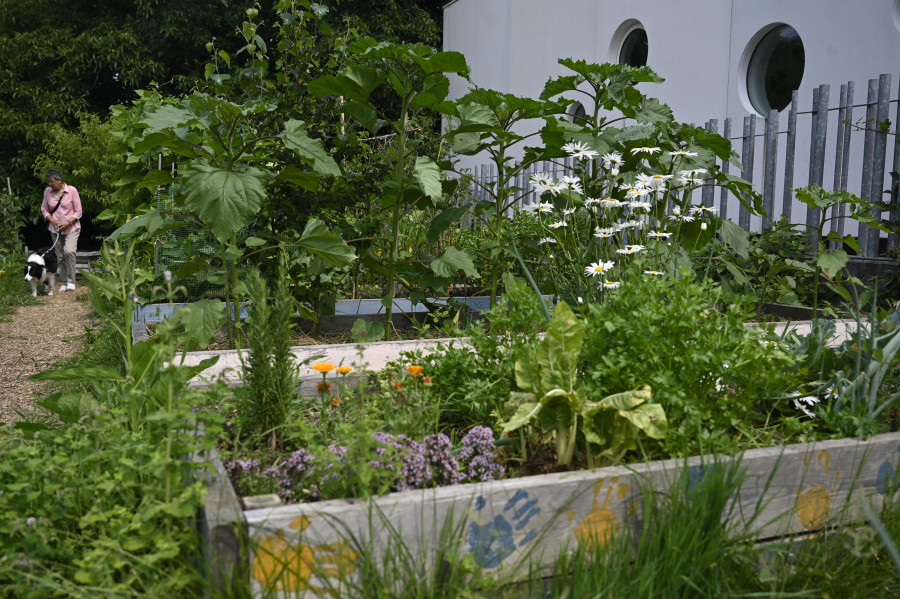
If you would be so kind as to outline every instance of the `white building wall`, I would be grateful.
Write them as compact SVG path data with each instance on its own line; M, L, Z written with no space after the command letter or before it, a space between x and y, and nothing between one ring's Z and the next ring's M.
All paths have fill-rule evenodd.
M746 66L755 43L773 25L783 23L797 29L805 48L805 69L798 92L800 112L811 110L813 87L830 83L830 106L837 106L841 84L855 81L854 104L866 102L867 82L885 72L893 74L891 100L897 100L900 75L900 0L454 0L444 8L444 49L462 52L470 65L473 84L526 97L537 97L548 79L568 72L556 62L565 56L597 63L618 61L617 33L631 21L639 21L648 35L648 66L667 80L662 85L642 84L641 91L670 105L678 121L701 125L710 119L718 119L721 134L725 117L733 118L732 137L741 135L744 117L753 113L745 88ZM794 188L808 183L810 131L801 114L796 150ZM863 133L854 133L848 189L860 193ZM838 114L830 113L824 182L826 188L832 185ZM779 145L776 215L781 212L783 190L784 138ZM459 97L469 85L459 78L451 83L451 97ZM755 169L762 175L762 137L756 147ZM795 201L792 209L795 221L801 220L806 208ZM476 157L463 157L460 163L467 167L484 162ZM890 171L894 153L889 142L886 173ZM787 108L780 115L780 131L786 130ZM727 217L737 220L737 202L733 202ZM856 108L853 120L863 120L865 108ZM897 121L897 103L891 104L890 121ZM757 135L764 133L765 119L757 119Z

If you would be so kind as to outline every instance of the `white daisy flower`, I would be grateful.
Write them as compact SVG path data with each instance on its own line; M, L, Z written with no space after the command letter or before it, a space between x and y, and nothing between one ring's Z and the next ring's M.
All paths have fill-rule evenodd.
M565 209L563 210L563 214L564 216L568 216L573 214L575 213L577 209L575 208L571 208L569 209Z
M600 200L595 198L587 198L584 203L585 208L589 208L595 205L600 203Z
M625 229L632 228L642 229L645 223L639 220L628 220L623 222L616 225L616 228L621 231Z
M527 209L534 212L543 213L551 213L554 209L554 205L549 202L539 202L541 203L534 204L527 207Z
M799 397L799 392L794 392L791 394L797 396L792 401L795 408L801 411L810 418L814 418L815 414L809 409L819 403L819 399L814 396Z
M650 231L647 236L652 239L666 239L670 238L671 234L669 232L661 231Z
M675 222L681 221L682 222L693 222L695 219L695 217L687 214L683 215L678 213L676 213L670 216L669 215L669 220Z
M594 235L597 239L605 239L614 237L618 230L613 227L611 228L597 228Z
M628 204L632 210L645 210L649 211L652 207L652 203L644 201L633 201Z
M646 186L656 190L664 188L667 181L673 177L673 175L659 174L652 175L638 174L636 180Z
M664 276L665 273L660 271L654 270L645 270L644 269L643 274L647 275L656 276Z
M549 244L556 244L557 240L551 237L545 237L537 241L538 245Z
M644 250L646 246L640 245L627 245L622 248L616 250L617 253L624 254L628 255L637 253Z
M615 152L608 153L602 156L604 163L604 168L609 169L614 166L621 166L623 161L622 154L614 151Z
M652 155L662 150L658 147L652 147L644 146L642 147L632 148L631 151L632 154L645 153Z
M568 225L565 221L555 221L557 222L550 223L547 227L554 229L565 227Z
M598 156L599 153L591 149L586 145L581 142L571 142L566 144L561 148L566 152L572 157L585 158L589 159Z
M631 200L649 195L650 194L650 190L644 187L637 187L626 190L626 199Z
M717 214L717 208L704 205L694 205L689 208L689 213L693 215L702 214Z
M537 188L546 188L554 181L554 177L547 173L543 172L532 174L529 178L531 185Z
M599 203L602 208L615 208L620 207L625 205L625 203L619 200L614 199L607 196L605 196L599 200Z
M695 157L699 154L695 152L691 152L683 150L673 151L667 152L667 154L672 157Z
M568 176L564 176L561 181L560 185L571 190L576 193L581 194L583 193L582 187L582 183L578 177Z
M614 267L614 262L610 261L604 262L602 261L592 263L585 268L585 274L589 276L597 276L601 274Z
M616 289L620 287L620 282L614 281L605 280L601 286L605 289Z

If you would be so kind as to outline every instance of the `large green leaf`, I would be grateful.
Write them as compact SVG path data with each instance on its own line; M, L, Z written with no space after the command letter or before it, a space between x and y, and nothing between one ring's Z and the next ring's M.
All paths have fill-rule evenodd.
M153 210L130 220L114 231L107 237L106 241L113 241L121 237L125 237L139 233L141 231L146 230L148 235L152 235L168 224L172 224L165 213L159 210Z
M740 226L729 220L721 220L719 224L718 234L723 243L727 244L737 254L741 257L746 259L749 255L749 234Z
M285 122L285 129L281 136L286 146L292 149L299 155L313 161L313 168L320 174L335 176L341 176L340 168L330 154L325 150L323 141L309 137L302 121L292 119Z
M422 193L435 201L440 200L442 196L442 190L440 178L440 169L432 159L426 156L418 156L416 159L413 174L413 178Z
M35 402L41 407L57 415L61 422L69 424L76 423L84 416L93 412L99 408L99 404L93 395L85 393L73 394L64 394L60 392L51 395L41 401Z
M264 185L265 174L260 169L250 168L243 172L228 170L207 163L193 162L184 169L185 193L185 202L212 231L216 238L223 243L244 226L258 213L266 196Z
M344 266L356 259L355 249L348 245L340 236L332 233L322 221L312 218L307 224L298 242L299 246L318 256L333 266L339 267Z
M197 121L197 115L191 111L182 107L167 105L147 114L140 122L147 126L147 133L153 133L182 126L193 121Z
M432 261L430 265L433 272L440 277L448 278L454 276L458 270L462 270L466 275L474 278L479 277L478 272L471 257L466 253L452 246L448 246L442 256Z
M635 113L634 118L637 122L644 123L666 123L674 120L672 109L667 105L660 102L655 98L647 98L643 103L638 111Z
M438 240L441 234L465 215L470 209L466 206L452 206L447 208L433 219L426 234L426 242L430 245L434 245Z
M505 432L511 432L529 423L538 416L542 408L541 402L526 402L520 403L518 408L511 418L505 422L500 423L501 429Z
M817 264L829 277L833 277L846 266L849 258L846 252L840 248L832 252L824 252L820 254L817 259Z
M542 395L551 389L559 388L567 391L574 389L577 377L578 358L583 344L584 328L583 324L565 302L560 302L556 307L545 337L539 344L532 361L532 367L537 370L539 377L536 392Z
M309 191L317 191L319 184L319 178L317 173L305 171L293 165L287 165L276 177L276 179L288 181L297 185Z
M186 331L200 347L206 346L211 342L221 323L224 313L224 307L221 301L208 299L191 303L184 307L179 314Z

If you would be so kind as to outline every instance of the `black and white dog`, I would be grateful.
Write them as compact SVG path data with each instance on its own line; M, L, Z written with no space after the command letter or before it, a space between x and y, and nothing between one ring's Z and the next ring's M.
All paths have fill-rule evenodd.
M37 297L37 287L39 282L44 284L47 291L47 295L52 296L58 264L55 252L43 249L37 251L29 256L25 267L25 280L30 283L33 297Z

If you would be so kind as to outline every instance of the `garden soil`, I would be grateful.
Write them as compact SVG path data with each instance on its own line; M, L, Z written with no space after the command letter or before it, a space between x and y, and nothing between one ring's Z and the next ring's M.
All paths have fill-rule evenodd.
M48 391L44 391L46 383L30 381L29 376L52 368L60 362L76 355L82 347L82 337L85 325L91 325L91 307L88 300L89 288L80 287L74 292L56 292L52 297L39 295L40 304L21 307L4 322L0 322L0 422L13 422L22 419L17 410L27 417L41 410L34 403L36 398L44 397Z

